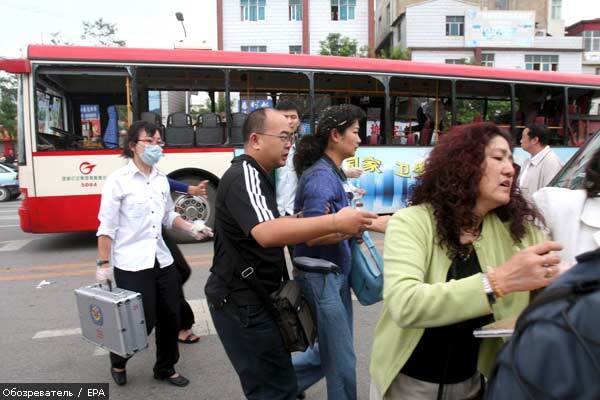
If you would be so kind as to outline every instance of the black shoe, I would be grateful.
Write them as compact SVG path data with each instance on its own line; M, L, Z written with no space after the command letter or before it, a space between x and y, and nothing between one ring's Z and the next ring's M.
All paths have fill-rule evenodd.
M302 392L298 393L296 398L302 400L306 398L305 392Z
M111 366L111 374L113 379L117 385L121 386L126 384L127 382L127 378L126 371L116 371Z
M186 378L181 375L178 376L173 378L169 377L162 377L154 374L154 378L158 380L163 380L168 382L176 386L180 387L184 387L188 385L190 381Z

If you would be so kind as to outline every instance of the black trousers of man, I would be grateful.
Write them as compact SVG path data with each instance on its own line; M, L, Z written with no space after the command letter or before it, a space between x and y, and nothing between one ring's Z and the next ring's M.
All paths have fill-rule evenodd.
M153 370L156 377L164 378L173 375L175 371L174 366L179 359L178 342L178 337L180 322L180 281L177 271L173 265L163 268L155 261L154 268L133 272L114 268L115 281L118 287L140 293L142 297L146 324L148 335L156 325L156 362ZM124 358L114 353L110 353L110 359L113 368L125 368L128 358Z

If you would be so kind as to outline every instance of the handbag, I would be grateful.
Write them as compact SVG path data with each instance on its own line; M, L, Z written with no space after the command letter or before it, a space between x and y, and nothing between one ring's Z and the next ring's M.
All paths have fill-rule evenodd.
M351 244L351 256L352 266L350 276L350 284L357 298L361 305L372 305L382 300L383 288L383 259L371 238L368 232L364 232L362 236L363 242L362 246L354 239Z
M267 311L271 314L278 326L282 339L284 347L288 352L304 351L316 341L316 324L309 303L302 293L300 285L297 281L290 280L286 265L282 266L282 274L284 280L278 290L270 294L256 275L255 269L242 257L236 246L232 246L236 251L239 262L236 269L236 275L257 293Z

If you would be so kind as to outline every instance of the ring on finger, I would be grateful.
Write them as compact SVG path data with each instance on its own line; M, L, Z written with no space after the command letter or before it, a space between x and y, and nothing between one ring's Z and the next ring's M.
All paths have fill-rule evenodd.
M548 279L552 278L554 275L554 268L552 267L547 267L547 270L545 274L545 278Z

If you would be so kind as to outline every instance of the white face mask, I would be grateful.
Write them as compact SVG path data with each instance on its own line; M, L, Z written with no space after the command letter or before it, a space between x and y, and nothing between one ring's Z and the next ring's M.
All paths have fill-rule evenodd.
M150 166L154 165L161 159L163 155L163 151L161 146L157 145L146 145L144 151L140 156L141 160L146 164Z

